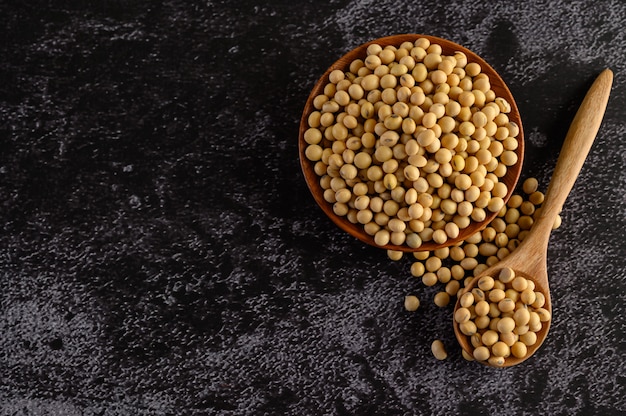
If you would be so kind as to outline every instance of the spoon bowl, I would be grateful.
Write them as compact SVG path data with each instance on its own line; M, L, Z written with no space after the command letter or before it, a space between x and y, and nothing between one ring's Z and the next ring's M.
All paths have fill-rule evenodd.
M412 248L405 244L401 245L389 244L381 246L376 244L372 235L365 232L364 228L361 224L350 222L346 216L337 215L333 210L333 205L324 199L324 190L320 184L320 178L314 169L314 163L308 160L305 154L307 144L304 138L304 134L308 128L308 117L315 109L313 102L315 97L324 93L324 88L329 82L329 74L334 70L348 71L351 62L357 59L365 59L368 47L373 44L377 44L383 47L391 45L398 47L404 42L414 42L421 38L426 38L433 44L441 45L443 55L453 55L458 51L463 52L467 57L468 63L473 62L480 64L481 72L489 77L491 88L497 96L506 99L511 106L511 110L508 114L509 120L517 124L519 128L519 133L517 137L518 145L515 151L517 162L513 165L508 167L506 174L500 180L507 185L508 192L503 198L505 204L512 194L520 175L524 156L524 134L520 114L512 94L503 79L488 63L475 53L464 47L448 40L432 36L413 34L402 34L376 39L359 46L346 54L330 66L314 86L305 104L300 123L299 132L299 156L301 167L305 180L314 199L322 210L337 226L363 242L383 249L399 251L430 251L459 243L475 233L485 228L496 216L498 212L487 212L485 219L479 222L472 221L469 226L460 230L457 238L449 238L444 244L438 244L433 241L424 241L418 248Z
M535 283L535 291L543 293L545 300L544 308L552 315L552 304L548 282L547 263L547 252L549 237L555 220L572 188L598 132L606 107L610 93L613 78L613 74L610 69L605 69L596 79L587 93L571 124L567 134L540 212L529 233L517 249L501 261L487 269L471 281L459 295L455 307L455 312L461 307L460 300L462 295L476 287L480 278L484 276L496 277L500 270L506 267L513 269L517 275L521 275ZM528 347L527 354L520 358L510 356L505 359L503 367L509 367L520 363L532 356L546 339L550 326L551 319L543 323L541 330L537 332L537 342ZM459 344L466 353L472 355L474 350L468 336L462 333L458 323L453 319L454 331ZM480 361L487 365L491 365L486 361Z

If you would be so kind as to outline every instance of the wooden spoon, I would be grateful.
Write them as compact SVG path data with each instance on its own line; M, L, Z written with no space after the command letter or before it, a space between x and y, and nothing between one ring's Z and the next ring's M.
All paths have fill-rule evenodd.
M597 78L586 95L568 131L540 212L529 233L517 249L504 259L474 278L458 297L454 312L460 307L460 299L462 294L472 290L477 284L480 277L489 275L495 278L501 269L508 267L514 270L516 274L526 277L535 283L535 290L544 293L546 301L544 307L552 315L552 310L547 271L547 250L549 238L555 220L572 188L586 158L598 131L606 108L612 84L613 74L610 69L605 69ZM503 366L507 367L521 363L535 353L547 336L551 320L543 323L543 327L537 334L537 342L528 348L527 355L522 358L507 357ZM453 318L454 332L462 348L471 355L474 349L469 338L460 331L459 325ZM482 362L489 365L487 361Z

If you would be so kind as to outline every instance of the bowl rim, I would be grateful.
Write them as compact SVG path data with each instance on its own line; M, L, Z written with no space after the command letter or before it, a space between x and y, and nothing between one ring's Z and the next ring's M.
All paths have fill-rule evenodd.
M418 38L426 38L432 43L442 46L442 54L449 55L457 51L463 52L467 56L468 62L476 62L480 64L482 73L487 73L492 88L498 97L505 97L511 106L511 110L508 114L509 120L515 122L519 128L519 133L517 137L518 145L515 151L518 158L517 162L512 166L507 167L507 171L502 181L507 183L507 195L503 198L505 205L515 190L522 171L525 151L525 142L522 119L515 99L507 84L497 71L483 58L471 50L455 42L435 36L415 33L416 34L399 34L382 37L365 42L349 51L334 62L315 83L305 103L300 120L299 128L298 145L300 164L307 186L317 204L336 226L366 244L382 249L407 252L430 251L459 244L473 234L484 230L499 213L486 210L487 216L483 222L473 222L466 228L461 230L457 238L449 239L444 244L438 244L431 240L423 242L418 248L412 248L405 244L397 245L389 243L382 246L375 243L374 238L364 231L363 225L350 222L346 216L340 216L334 213L332 205L323 198L323 190L319 183L320 178L313 170L314 163L307 159L305 155L307 144L304 140L304 133L308 128L308 117L314 109L312 102L315 97L323 92L323 87L329 83L328 79L329 75L333 70L338 69L345 71L353 60L359 58L364 59L368 47L373 44L378 44L383 47L390 45L398 47L405 41L415 42Z

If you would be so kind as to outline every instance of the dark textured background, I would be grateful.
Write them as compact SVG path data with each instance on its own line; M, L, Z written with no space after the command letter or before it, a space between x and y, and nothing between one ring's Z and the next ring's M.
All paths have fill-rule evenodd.
M0 1L0 415L184 415L317 415L423 415L485 414L626 415L626 254L625 250L626 120L626 5L621 1L333 1L326 4L315 1ZM393 263L383 251L365 246L339 231L314 204L300 173L296 145L299 116L311 86L327 67L349 49L374 38L399 33L424 33L448 38L479 53L501 73L517 98L528 139L524 177L536 176L545 191L567 128L587 88L602 69L609 66L615 73L614 88L600 133L562 214L563 226L553 233L548 257L555 315L550 336L537 355L521 366L500 371L464 361L453 339L449 310L432 305L433 290L409 275L410 258ZM438 363L429 352L432 339L442 338L451 357ZM423 299L418 313L403 310L403 297L411 292Z

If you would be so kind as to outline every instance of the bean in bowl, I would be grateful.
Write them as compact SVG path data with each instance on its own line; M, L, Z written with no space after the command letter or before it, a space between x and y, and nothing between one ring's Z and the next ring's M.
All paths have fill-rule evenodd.
M311 94L301 121L301 163L309 186L318 203L337 224L362 240L378 247L407 251L429 250L454 244L481 229L504 208L519 176L523 154L523 137L520 117L510 91L495 71L472 52L448 41L427 36L405 35L371 42L347 55L327 71Z

